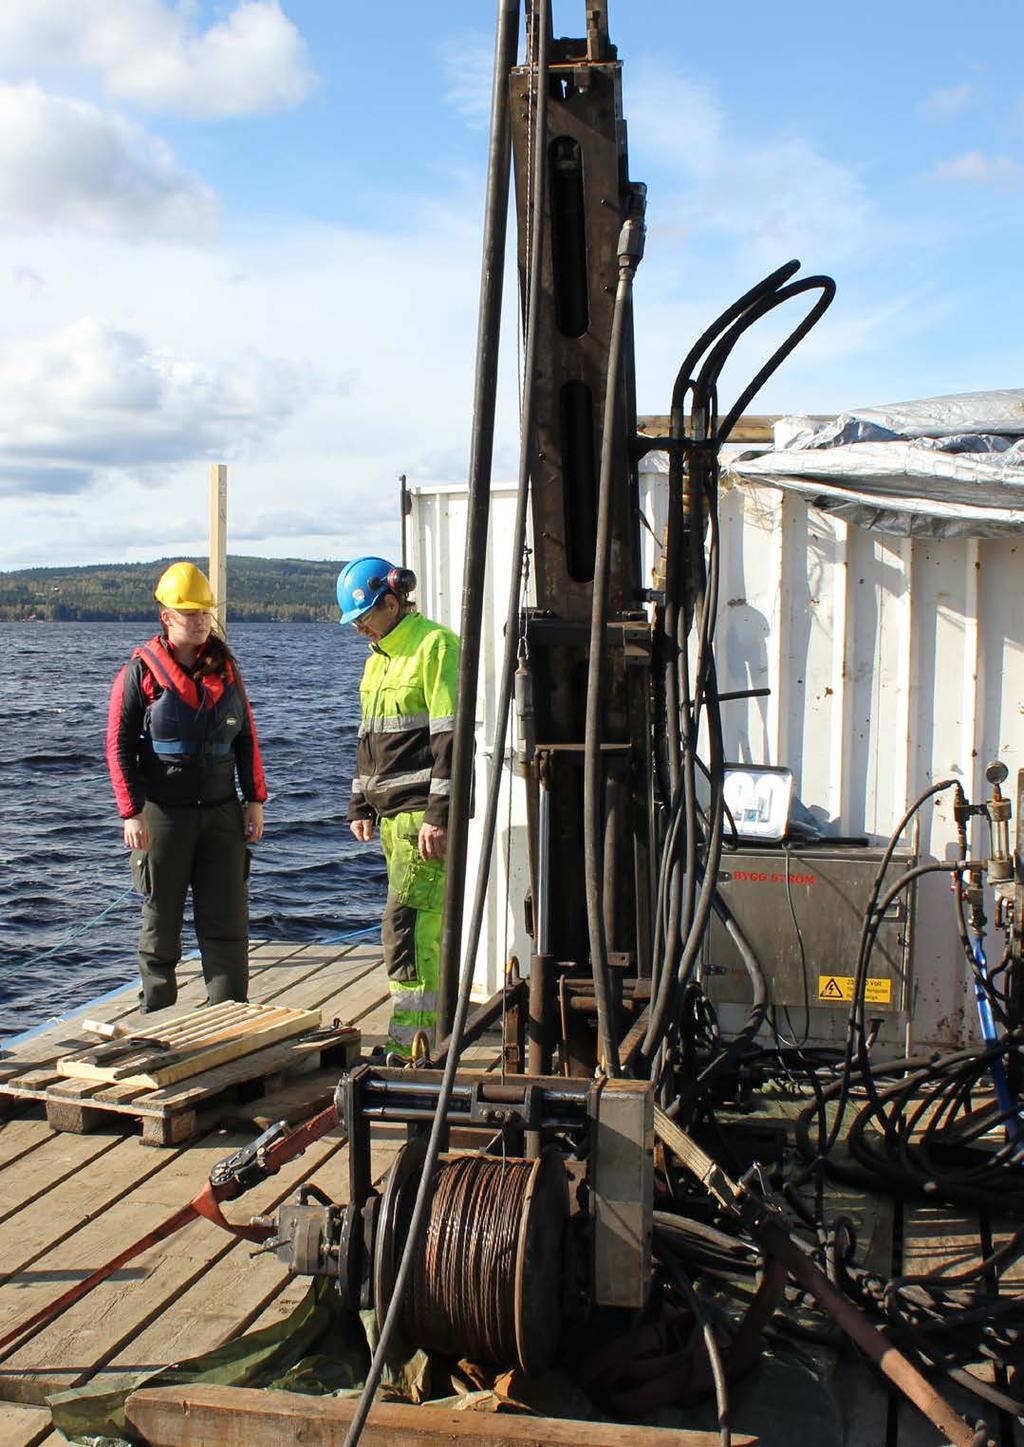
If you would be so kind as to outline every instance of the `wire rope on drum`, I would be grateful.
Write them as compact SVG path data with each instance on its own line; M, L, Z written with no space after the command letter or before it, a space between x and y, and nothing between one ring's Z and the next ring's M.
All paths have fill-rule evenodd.
M403 1318L408 1338L452 1356L503 1363L516 1360L515 1293L519 1225L525 1206L525 1196L534 1163L529 1161L490 1162L468 1157L441 1163L437 1171L423 1249L417 1260Z

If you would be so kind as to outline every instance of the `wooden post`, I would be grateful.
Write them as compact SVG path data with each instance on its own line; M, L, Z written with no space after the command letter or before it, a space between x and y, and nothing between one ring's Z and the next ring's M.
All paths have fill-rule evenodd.
M227 467L223 464L212 464L210 471L209 580L215 600L215 617L217 629L226 636L227 606L226 535L227 531Z
M407 533L407 519L412 509L411 495L408 488L406 474L399 475L400 495L401 556L400 562L403 568L408 568Z

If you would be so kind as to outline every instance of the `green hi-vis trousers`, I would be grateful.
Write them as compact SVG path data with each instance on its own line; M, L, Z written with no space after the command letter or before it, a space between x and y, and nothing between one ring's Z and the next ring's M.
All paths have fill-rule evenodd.
M425 1030L432 1040L437 1018L441 934L445 883L445 861L423 860L418 851L418 833L424 818L423 810L401 813L380 819L380 835L388 873L388 896L382 920L382 941L393 1009L387 1048L408 1057L416 1031Z

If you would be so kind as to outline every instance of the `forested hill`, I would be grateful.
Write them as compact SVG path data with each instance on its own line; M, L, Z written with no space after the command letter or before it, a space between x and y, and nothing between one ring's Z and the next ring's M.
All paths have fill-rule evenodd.
M168 558L145 563L120 563L67 568L39 568L0 573L0 620L121 621L154 619L157 607L152 591L163 569L175 559ZM314 621L338 618L334 585L343 562L261 558L229 555L227 568L228 616L234 621ZM207 558L190 559L205 570Z

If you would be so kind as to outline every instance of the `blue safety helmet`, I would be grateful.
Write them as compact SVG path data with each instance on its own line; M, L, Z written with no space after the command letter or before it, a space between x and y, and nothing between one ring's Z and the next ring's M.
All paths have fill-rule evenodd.
M349 561L339 575L337 585L337 600L341 613L340 624L353 624L365 614L389 591L394 591L391 581L394 570L392 564L383 558L375 556L368 556Z

